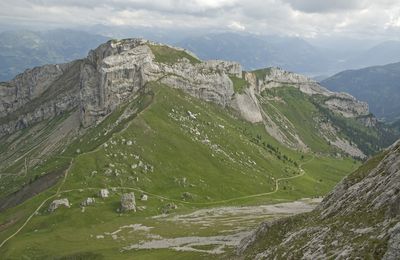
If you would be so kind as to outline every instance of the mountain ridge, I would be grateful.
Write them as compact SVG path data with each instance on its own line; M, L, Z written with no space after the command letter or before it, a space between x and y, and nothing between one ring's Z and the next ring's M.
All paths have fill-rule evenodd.
M376 126L376 120L370 116L367 104L358 101L353 97L347 94L330 92L314 81L306 77L274 68L249 72L243 72L239 63L222 61L211 61L201 62L191 53L169 46L138 39L133 40L111 41L90 52L86 59L61 65L49 65L27 71L8 83L2 83L1 93L2 99L0 112L3 116L0 127L0 134L9 134L26 126L79 107L80 123L86 127L97 123L114 109L132 95L142 90L147 81L157 81L183 89L192 95L225 106L229 106L238 110L244 118L252 122L263 122L266 113L262 110L256 96L260 96L263 91L284 85L297 86L299 91L309 96L317 95L327 97L322 105L329 110L346 118L363 118L362 122L367 128ZM273 126L266 129L282 142L297 148L306 149L306 145L296 136L297 141L289 142L287 138L270 119L268 124ZM40 94L51 93L51 89L56 89L59 93L63 88L50 86L58 81L72 85L64 88L65 92L60 98L53 99L58 95L45 102ZM33 78L34 83L26 94L20 89L25 81ZM235 87L241 79L246 87L240 92L235 93ZM166 52L177 56L172 61L162 60ZM34 104L39 98L40 102L40 107L33 110ZM69 74L74 77L69 77L63 71L75 70ZM362 153L356 151L355 155L363 157ZM22 108L22 112L18 118L18 113ZM46 77L51 72L54 76ZM29 112L24 116L24 109ZM79 91L75 88L79 85Z
M375 114L380 118L386 119L388 122L396 120L400 116L398 112L399 108L397 100L399 99L398 90L400 87L399 80L400 62L379 66L368 67L360 69L344 71L322 81L321 84L334 91L343 91L348 92L360 99L369 103L372 111Z

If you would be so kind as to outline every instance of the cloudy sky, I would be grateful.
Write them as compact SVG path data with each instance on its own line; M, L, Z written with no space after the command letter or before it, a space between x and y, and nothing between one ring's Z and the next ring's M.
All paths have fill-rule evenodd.
M36 28L51 27L75 27L101 24L114 26L119 25L190 29L203 28L242 31L263 34L277 34L306 37L317 37L334 35L357 38L399 39L400 33L400 0L248 0L244 1L234 0L89 0L0 0L0 24L3 28L7 27L28 26Z

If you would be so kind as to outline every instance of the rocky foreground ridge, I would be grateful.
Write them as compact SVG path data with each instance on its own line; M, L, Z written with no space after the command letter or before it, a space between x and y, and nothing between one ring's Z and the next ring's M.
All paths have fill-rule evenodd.
M374 118L370 117L367 104L359 101L347 94L330 92L314 81L304 76L292 73L276 68L265 69L260 77L260 73L242 71L240 64L226 61L200 61L192 54L184 50L139 39L113 40L99 46L84 59L60 65L48 65L28 70L8 82L0 83L0 137L69 111L76 111L79 115L79 124L85 128L97 124L122 103L146 91L146 84L151 81L158 81L172 87L179 88L193 96L238 110L245 119L252 122L267 122L267 131L281 142L300 149L308 149L299 137L295 144L286 142L279 130L260 107L259 95L266 89L290 85L309 95L321 95L329 98L324 101L327 108L348 118L363 118L365 125L373 126ZM235 93L233 79L245 79L247 86L242 93ZM351 148L347 145L344 149L352 155L363 157L363 153L355 147Z
M322 202L312 213L272 222L262 224L252 235L242 241L238 249L239 258L260 259L353 259L357 258L368 259L400 259L400 141L397 142L380 155L368 161L355 172L343 180Z

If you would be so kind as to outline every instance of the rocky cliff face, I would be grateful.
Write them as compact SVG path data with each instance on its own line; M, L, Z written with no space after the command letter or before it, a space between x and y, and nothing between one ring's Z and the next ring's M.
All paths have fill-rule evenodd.
M241 78L241 68L238 63L219 61L213 61L201 62L193 64L185 57L173 63L156 62L156 58L151 49L151 45L162 46L145 40L133 39L134 40L111 41L102 45L90 53L82 69L81 80L81 99L82 121L83 125L88 126L99 120L127 99L143 90L148 81L157 81L181 89L196 97L217 103L224 106L228 105L233 94L233 87L228 75L236 75ZM167 46L165 47L184 52L183 50Z
M41 96L54 82L58 78L69 69L73 66L74 62L70 63L57 65L47 65L27 70L23 73L18 75L14 79L7 83L0 83L1 86L0 91L0 117L4 116L16 110L32 100Z
M79 108L81 117L81 124L85 127L96 124L123 102L144 90L147 82L152 81L158 81L183 90L196 97L225 106L229 105L234 92L232 82L227 75L234 75L241 78L242 72L240 64L232 62L220 61L212 61L192 63L186 58L179 59L173 63L156 61L156 57L151 50L151 46L163 46L172 50L192 55L182 50L140 39L128 39L130 40L110 41L101 45L96 49L90 52L87 58L80 61L58 65L48 65L28 70L11 81L6 83L1 83L0 92L0 135L8 134L40 121L72 109Z
M270 68L262 75L258 75L258 78L253 72L246 73L246 77L254 88L260 93L266 89L268 89L285 86L292 86L299 89L302 92L308 95L320 95L325 97L329 97L325 102L326 107L335 112L341 114L346 117L351 117L355 118L360 116L364 116L369 114L368 104L357 100L352 96L346 93L340 93L332 92L322 86L315 81L305 76L285 71L279 68Z
M271 116L270 111L263 110L263 93L277 88L288 87L292 87L297 89L306 95L318 99L318 104L332 112L346 118L354 119L360 122L367 127L375 127L377 122L375 118L369 113L368 106L365 102L360 102L350 95L345 93L338 93L332 92L320 85L315 81L305 76L294 73L288 72L278 68L268 68L250 72L244 72L244 77L248 83L248 88L241 94L237 93L232 102L232 106L239 110L242 116L250 122L263 122L268 133L283 144L292 148L306 151L310 149L305 142L298 134L294 128L289 134L287 130L291 124L290 120L279 113L279 119L275 119ZM321 131L321 136L332 145L336 147L347 154L355 157L364 158L365 154L355 145L344 139L337 137L337 132L336 127L330 124L322 123L318 127ZM286 129L282 128L282 123L284 126Z
M382 259L400 259L400 253L399 247L400 241L400 140L382 154L368 161L355 172L341 182L322 202L313 213L271 223L264 223L249 237L242 241L238 251L242 258L271 259L279 258L292 259L323 259L327 258L348 259L361 258Z
M10 82L0 84L0 136L12 133L33 124L52 118L57 115L70 111L77 107L79 103L79 80L81 61L76 61L70 63L58 65L47 65L29 70L19 75Z

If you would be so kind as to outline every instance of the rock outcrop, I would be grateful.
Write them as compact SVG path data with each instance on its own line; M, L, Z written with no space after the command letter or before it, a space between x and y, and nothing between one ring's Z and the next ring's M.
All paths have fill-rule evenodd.
M0 94L0 117L4 116L20 108L27 103L39 97L50 88L53 83L77 62L72 62L70 63L55 65L47 65L27 70L23 73L16 76L14 79L7 83L1 83Z
M270 89L285 86L291 86L296 88L308 95L320 95L326 97L325 104L327 108L346 117L351 117L355 118L361 116L365 116L369 114L368 104L357 100L352 96L346 93L338 93L330 91L315 81L303 75L298 74L286 71L279 68L267 68L262 75L257 77L253 72L247 72L245 77L250 83L251 87L255 89L257 93L260 93L266 89Z
M49 206L48 210L49 212L53 212L57 209L62 206L65 207L69 208L70 206L70 204L67 198L63 198L63 199L54 200Z
M79 85L80 61L71 62L71 63L56 65L48 65L28 70L7 83L0 83L0 136L6 135L34 124L72 110L78 107L79 101Z
M101 189L98 194L99 197L105 199L103 198L108 198L109 196L109 190L107 189Z
M80 207L84 207L89 206L95 204L96 201L95 198L89 197L87 198L83 201L82 201L80 205L82 206Z
M287 87L292 87L309 96L318 101L319 106L343 117L357 120L367 127L375 127L377 123L376 118L369 113L368 106L365 102L360 102L350 95L345 93L338 93L332 92L325 88L315 81L305 76L283 70L279 68L268 68L250 72L244 72L244 77L248 83L248 87L242 94L236 93L231 104L235 109L239 111L243 118L254 123L259 122L263 122L267 132L281 143L289 147L305 151L310 149L298 134L295 129L291 129L291 121L281 113L274 115L267 111L263 107L263 100L269 99L263 97L263 93L276 88ZM357 146L357 145L339 137L336 128L330 125L327 128L320 124L321 136L328 142L339 149L346 154L360 158L364 158L367 156ZM330 128L330 131L321 131L324 129Z
M183 50L158 44L142 39L129 39L118 41L110 41L91 51L86 59L65 64L55 65L48 65L28 70L9 82L0 84L0 136L12 133L43 120L51 118L67 111L79 108L82 127L86 127L96 124L123 102L143 92L148 81L158 81L183 90L196 97L226 106L230 104L231 97L234 93L232 82L229 78L229 74L241 78L242 72L240 64L234 62L220 61L210 61L193 63L184 57L172 63L158 62L150 47L155 46L160 46L191 55Z
M327 258L348 259L365 258L382 259L400 259L400 229L400 140L378 156L371 159L352 174L344 179L322 202L313 212L287 219L282 219L275 222L264 223L250 236L244 240L238 248L239 258L260 259L323 259Z
M241 77L242 70L238 63L219 61L213 61L201 62L193 64L188 59L184 58L174 63L157 62L150 46L159 46L155 43L140 39L130 39L132 40L111 41L100 46L95 50L90 52L83 66L81 76L81 99L82 123L86 126L90 125L101 119L127 99L142 91L148 81L157 81L181 89L194 96L208 101L212 101L225 106L229 104L233 91L232 82L227 75L234 75ZM168 46L164 48L174 48Z
M120 207L121 212L133 211L136 212L136 205L135 196L133 192L129 192L131 193L126 193L122 194L121 201L121 209Z

